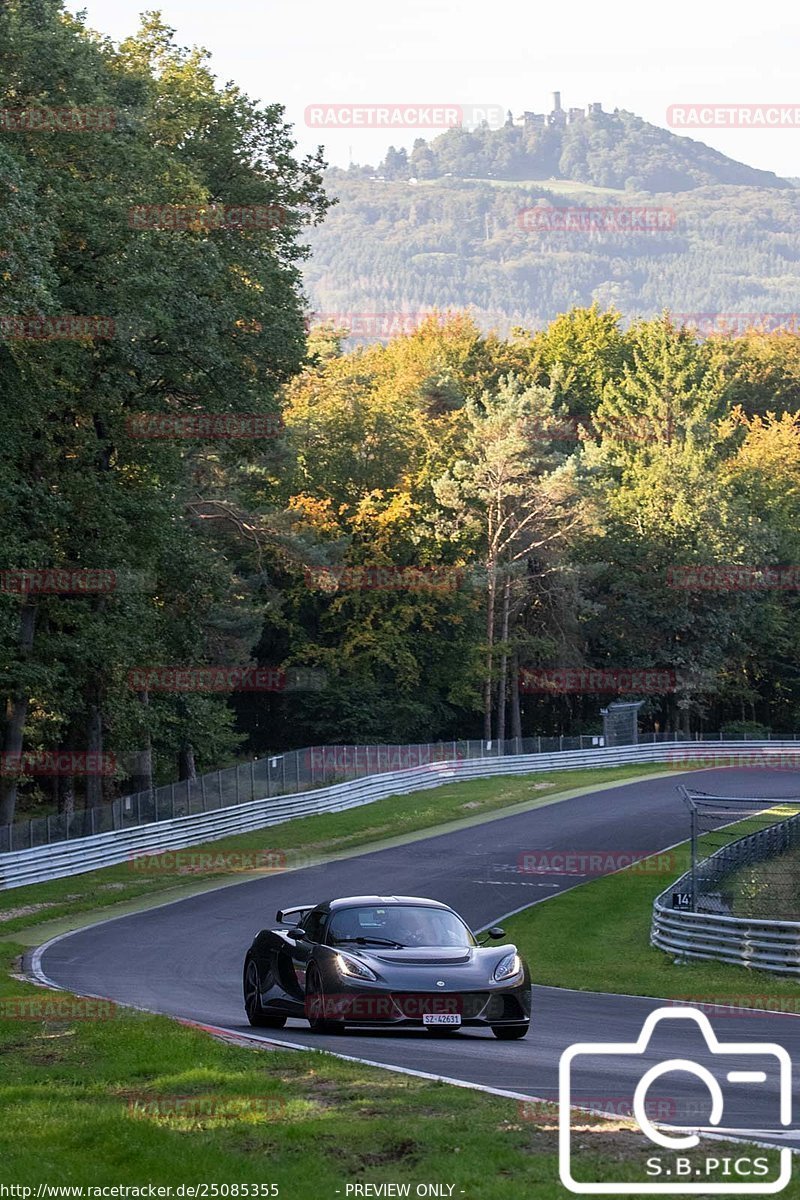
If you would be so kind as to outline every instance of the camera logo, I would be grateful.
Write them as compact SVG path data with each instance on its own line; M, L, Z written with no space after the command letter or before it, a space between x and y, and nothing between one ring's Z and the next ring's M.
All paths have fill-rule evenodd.
M780 1172L777 1178L765 1179L772 1172L768 1155L754 1156L750 1147L742 1147L742 1156L685 1154L699 1146L702 1133L757 1141L791 1122L791 1058L780 1044L761 1042L720 1042L706 1014L694 1008L660 1007L648 1015L635 1042L575 1043L561 1055L559 1070L559 1163L562 1184L573 1194L614 1195L650 1194L717 1195L767 1195L782 1191L791 1179L791 1149L779 1149ZM641 1182L576 1179L570 1115L572 1080L583 1071L609 1071L609 1058L618 1059L619 1078L636 1078L632 1104L633 1115L645 1137L665 1152L646 1159ZM708 1124L654 1124L648 1113L647 1092L656 1081L664 1092L663 1076L679 1073L681 1091L685 1095L687 1074L700 1081L710 1097ZM710 1061L716 1072L703 1062L686 1057L668 1057L654 1063L650 1042L658 1025L658 1033L668 1040L671 1034L701 1035L706 1044L699 1058ZM775 1124L768 1129L744 1128L733 1120L722 1121L729 1104L734 1111L751 1111L760 1097L759 1084L768 1107L774 1099ZM728 1095L720 1081L733 1085ZM707 1099L698 1111L708 1112Z

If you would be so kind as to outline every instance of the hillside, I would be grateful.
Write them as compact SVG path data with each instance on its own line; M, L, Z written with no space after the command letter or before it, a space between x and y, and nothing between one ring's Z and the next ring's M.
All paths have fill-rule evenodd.
M573 305L615 305L627 318L661 313L743 314L742 325L762 314L793 314L800 291L800 194L794 182L740 163L698 141L648 123L628 111L560 109L547 114L526 113L501 128L451 129L428 142L418 137L410 153L390 147L379 167L361 166L328 172L327 189L339 202L312 236L313 257L305 272L307 295L316 314L338 317L367 339L414 324L419 314L432 308L469 308L480 325L506 332L515 324L538 327ZM619 210L649 209L656 229L610 231L603 225L620 221ZM591 221L597 227L566 232L551 226L557 221ZM590 215L558 211L565 207L597 210ZM537 205L546 213L521 214Z
M526 125L508 124L496 131L485 126L473 132L451 128L429 143L419 138L409 156L391 147L377 173L391 179L433 179L450 175L460 178L493 178L509 180L565 179L597 186L636 192L676 193L716 184L778 188L792 186L771 172L755 169L731 159L702 143L646 122L634 114L623 110L612 113L594 112L563 124Z
M330 171L327 191L339 201L311 238L313 255L305 270L306 292L316 314L412 314L433 308L469 308L482 328L538 327L573 305L616 305L626 317L657 315L666 307L676 313L790 314L796 312L800 285L800 192L789 185L749 186L716 183L677 192L650 193L609 189L608 185L546 180L513 181L443 178L415 183L365 178L360 171ZM667 211L669 227L650 232L562 231L520 227L520 210L569 204L577 207L617 205ZM595 181L614 177L611 154L607 175L596 162L592 170Z

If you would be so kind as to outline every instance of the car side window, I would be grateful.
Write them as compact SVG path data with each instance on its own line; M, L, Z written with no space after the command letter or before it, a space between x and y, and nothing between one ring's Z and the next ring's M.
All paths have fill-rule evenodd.
M316 943L322 940L322 938L325 922L325 914L313 912L308 915L303 923L303 927L306 933L308 940Z

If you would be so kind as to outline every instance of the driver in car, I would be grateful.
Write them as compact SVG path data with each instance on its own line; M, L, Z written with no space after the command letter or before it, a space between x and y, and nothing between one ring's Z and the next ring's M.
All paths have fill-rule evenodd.
M406 946L430 946L435 944L435 933L428 913L418 909L413 913L400 911L397 915L392 934L394 939Z

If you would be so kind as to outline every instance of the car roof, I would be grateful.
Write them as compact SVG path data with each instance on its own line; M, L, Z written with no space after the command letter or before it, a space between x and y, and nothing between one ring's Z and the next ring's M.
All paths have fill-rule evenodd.
M316 909L330 911L358 906L379 906L383 907L412 904L453 911L447 905L432 899L412 896L382 895L367 895L363 896L340 897L317 904Z

